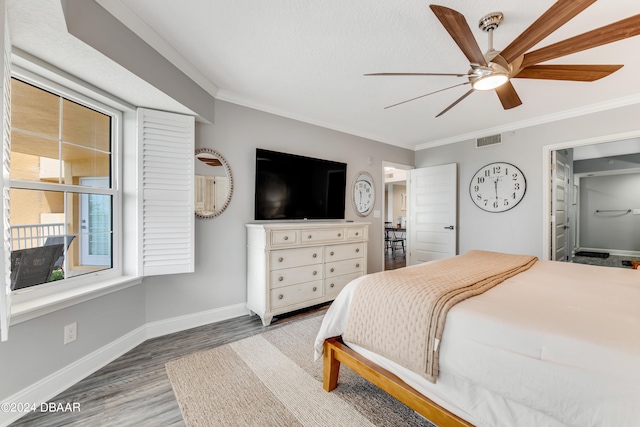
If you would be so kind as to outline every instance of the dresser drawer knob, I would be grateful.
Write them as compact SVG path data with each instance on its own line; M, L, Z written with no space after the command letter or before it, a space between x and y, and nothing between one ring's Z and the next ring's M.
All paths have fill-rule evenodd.
M317 254L315 252L312 256L313 258L317 258Z
M341 237L341 233L338 233L338 237Z
M358 262L356 265L356 268L359 268L360 266L360 265Z
M312 291L315 292L317 291L317 287L313 287Z
M280 294L278 295L278 299L281 299L279 300L283 299L283 295L281 294Z
M284 239L285 241L289 239L289 237L288 236L284 236Z
M279 257L278 260L278 262L283 262L283 257Z
M278 281L281 281L279 282L283 281L284 277L283 279L283 276L280 276L278 279Z
M332 283L330 284L330 288L332 288L336 285L333 283Z
M358 247L356 250L356 253L360 253L358 252L360 251Z
M356 232L355 235L358 236L359 236L359 232Z
M312 235L308 235L308 239L311 239L312 237Z
M330 272L334 272L335 271L333 267L332 269L331 267Z
M334 254L334 253L332 250L330 253L330 256L333 256Z
M317 271L313 271L313 274L314 276L317 275Z

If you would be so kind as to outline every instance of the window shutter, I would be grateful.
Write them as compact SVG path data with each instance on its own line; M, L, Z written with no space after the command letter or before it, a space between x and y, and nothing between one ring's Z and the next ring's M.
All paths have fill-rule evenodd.
M5 0L0 0L0 17L2 24L2 41L3 51L1 72L2 90L1 95L2 105L2 203L0 213L3 229L3 254L0 260L0 271L4 279L4 285L0 291L0 340L5 342L8 338L8 331L10 322L11 298L11 287L10 274L11 270L10 257L11 248L10 233L9 199L10 191L10 137L11 133L10 96L11 78L10 63L11 45L9 35L9 30L6 4Z
M138 109L138 132L140 168L138 175L140 182L141 196L141 220L140 273L145 276L194 272L194 170L195 124L194 117L145 109Z

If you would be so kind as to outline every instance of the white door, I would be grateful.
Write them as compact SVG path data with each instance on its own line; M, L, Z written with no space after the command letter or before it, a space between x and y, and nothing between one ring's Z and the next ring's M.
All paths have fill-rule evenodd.
M569 226L568 222L567 203L569 179L567 157L563 151L552 151L552 172L551 177L552 181L551 186L552 190L551 199L551 246L552 260L561 261L567 261L569 252L568 243L568 235L567 230Z
M417 169L409 171L408 187L409 191L409 217L407 231L407 246L408 250L407 265L412 265L453 256L457 254L457 164L448 164L439 166Z
M110 196L94 194L81 194L80 213L81 226L80 239L80 265L103 266L111 266L111 201ZM87 177L80 180L81 185L103 188L108 188L109 182L109 177Z

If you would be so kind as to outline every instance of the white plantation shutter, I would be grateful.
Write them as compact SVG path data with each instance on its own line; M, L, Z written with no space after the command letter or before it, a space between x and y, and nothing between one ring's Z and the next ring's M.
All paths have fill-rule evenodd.
M194 117L145 109L138 109L138 136L141 166L139 175L141 192L141 237L140 272L144 276L194 272L194 170L195 124Z
M10 59L11 47L7 13L5 0L0 0L0 22L2 22L1 40L3 48L1 73L2 129L2 200L0 214L3 230L3 237L2 241L3 247L2 256L0 260L0 271L3 278L3 285L0 291L0 340L5 342L8 338L8 332L10 321L11 300L10 263L10 254L11 250L10 235L9 199L10 189L10 126L11 122L10 107L10 92L11 82Z

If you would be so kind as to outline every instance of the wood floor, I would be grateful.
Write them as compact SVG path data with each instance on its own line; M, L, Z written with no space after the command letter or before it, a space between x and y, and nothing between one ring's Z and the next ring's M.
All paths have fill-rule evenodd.
M264 327L258 316L245 316L148 340L54 398L49 402L68 404L80 403L80 412L30 413L11 425L28 427L85 426L155 426L185 426L165 370L166 363L192 353L209 349L261 333L268 328L276 328L296 320L324 314L330 304L325 304L274 318L272 326Z
M404 267L406 266L406 255L400 250L396 251L395 256L389 249L385 254L385 270L391 270Z

